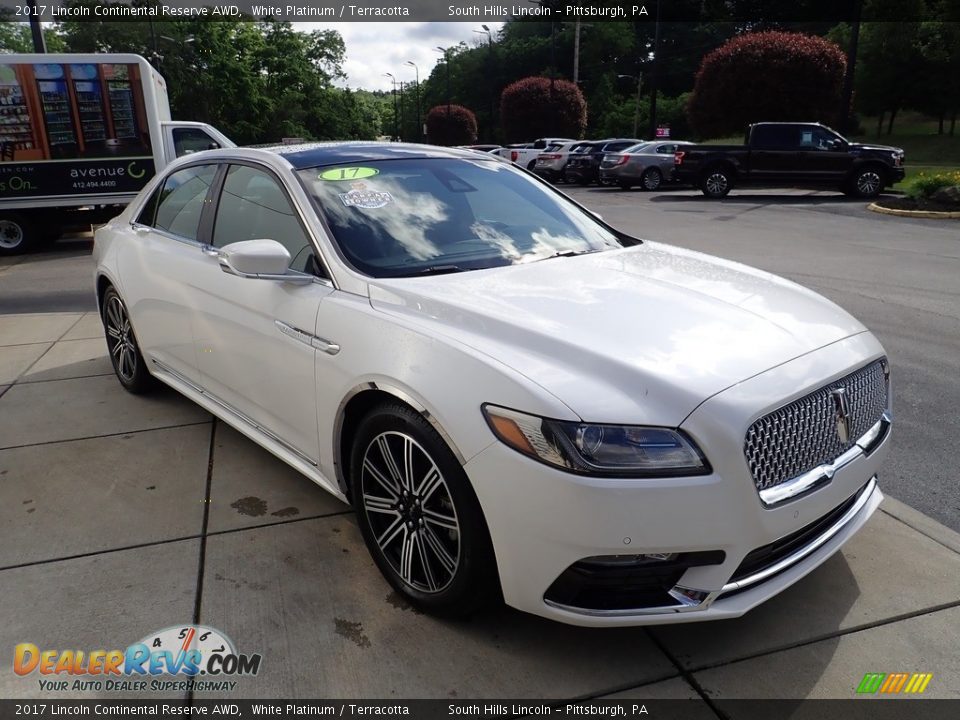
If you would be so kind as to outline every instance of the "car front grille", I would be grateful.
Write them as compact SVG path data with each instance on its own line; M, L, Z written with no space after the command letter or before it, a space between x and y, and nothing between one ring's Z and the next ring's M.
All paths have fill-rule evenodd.
M782 484L823 464L830 463L852 447L858 439L878 422L888 406L888 388L885 358L874 362L795 401L761 418L752 424L745 436L744 453L756 487L760 491ZM838 430L838 411L831 392L841 388L845 390L849 411L849 433L846 441L841 440Z

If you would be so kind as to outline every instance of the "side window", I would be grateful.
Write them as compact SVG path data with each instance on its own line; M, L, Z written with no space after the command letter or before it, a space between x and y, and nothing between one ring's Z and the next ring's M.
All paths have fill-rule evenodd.
M208 193L216 172L216 165L203 165L185 168L173 173L164 181L157 203L156 216L153 226L178 236L197 241L201 217Z
M800 146L800 138L797 126L774 124L757 126L753 131L752 142L753 147L768 149L792 149Z
M216 140L200 128L173 128L172 133L176 157L181 157L188 154L205 150L212 149L219 146Z
M658 154L672 154L677 150L677 146L673 144L667 144L658 146L657 151Z
M142 208L135 221L138 225L153 226L158 200L163 189L160 185L152 194Z
M286 247L291 257L291 269L303 272L313 272L317 269L313 256L313 247L300 221L286 194L276 179L266 172L244 165L234 165L229 168L219 201L213 235L213 246L220 247L236 242L255 239L273 239Z

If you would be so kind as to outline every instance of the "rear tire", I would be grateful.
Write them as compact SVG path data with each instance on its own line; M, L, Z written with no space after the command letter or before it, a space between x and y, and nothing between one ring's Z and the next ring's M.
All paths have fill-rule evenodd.
M663 178L662 174L658 168L648 168L643 173L641 177L641 186L644 191L657 191L663 182Z
M734 184L732 171L722 166L717 166L708 169L703 172L700 183L700 189L705 196L712 199L719 199L725 197L730 191Z
M20 213L5 213L0 216L0 256L9 256L21 254L32 251L38 247L41 239L38 229L32 221Z
M157 381L149 372L145 361L142 355L125 305L116 290L111 286L105 290L100 309L110 360L118 380L125 389L133 394L144 394L156 387Z
M390 402L373 409L359 424L352 446L350 472L352 498L362 535L378 568L394 589L415 607L434 615L461 616L474 612L500 593L492 545L479 502L460 464L439 434L422 416L403 404Z

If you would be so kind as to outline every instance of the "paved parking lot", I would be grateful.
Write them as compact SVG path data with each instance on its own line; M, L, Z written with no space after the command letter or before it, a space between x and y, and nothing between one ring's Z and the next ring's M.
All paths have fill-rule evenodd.
M0 262L0 608L0 653L26 641L48 649L125 647L160 628L196 621L225 631L243 652L263 653L261 674L240 681L236 697L493 698L694 698L702 704L683 717L716 717L706 701L736 697L849 698L865 672L932 672L926 696L960 698L960 535L892 498L843 550L793 588L739 620L664 628L601 630L567 627L502 608L464 622L441 621L416 613L391 591L370 560L349 510L230 428L169 390L146 398L127 395L111 375L99 323L83 290L91 280L87 241L80 239L54 252ZM573 191L612 222L638 234L715 252L797 278L843 303L876 331L891 353L898 376L896 447L883 487L908 502L898 483L910 479L933 492L943 480L942 511L954 519L957 427L955 405L958 330L957 287L960 227L863 217L862 205L816 200L769 207L758 197L707 206L671 192L657 196L581 189ZM0 673L0 696L43 697L35 678L15 677L8 659Z

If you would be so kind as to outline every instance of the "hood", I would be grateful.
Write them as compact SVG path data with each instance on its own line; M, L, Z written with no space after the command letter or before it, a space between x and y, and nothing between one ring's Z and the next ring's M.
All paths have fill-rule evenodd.
M848 151L858 151L881 152L904 154L904 149L896 147L869 143L849 143L848 147Z
M734 384L804 354L866 330L858 321L822 296L777 276L702 254L651 242L636 247L472 272L417 278L371 280L371 304L381 312L409 316L515 369L554 395L585 421L639 423L677 426L702 401Z

